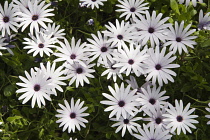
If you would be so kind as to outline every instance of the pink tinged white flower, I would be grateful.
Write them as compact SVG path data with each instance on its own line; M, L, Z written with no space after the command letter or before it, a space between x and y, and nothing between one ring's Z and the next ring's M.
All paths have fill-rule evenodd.
M51 52L52 53L54 52L50 49L52 48L56 48L56 46L54 44L55 39L50 36L44 34L40 32L41 33L36 32L35 35L36 36L30 35L31 39L29 38L24 38L25 41L27 41L22 43L27 45L23 48L25 49L29 49L28 54L33 52L33 56L36 56L38 53L42 58L44 54L48 55L49 57Z
M96 7L98 9L100 4L101 5L103 6L104 4L102 3L108 1L106 0L81 0L79 1L83 3L81 4L88 6L86 7L91 7L93 9Z
M194 123L198 123L198 121L193 118L195 118L199 117L196 115L189 115L195 111L195 108L193 108L189 110L190 106L190 104L189 102L185 108L184 109L182 100L181 99L179 103L178 100L175 100L175 107L170 104L169 103L169 108L171 109L166 109L168 113L169 114L163 114L164 117L167 117L163 120L170 123L167 125L167 129L172 129L169 131L173 133L176 129L177 130L177 134L180 135L181 131L185 134L186 134L186 130L190 133L192 133L193 132L189 129L192 128L196 129L195 125L192 124Z
M120 18L126 16L125 19L126 20L128 20L131 16L132 18L139 17L140 17L141 14L144 14L147 9L148 9L150 8L145 6L149 4L148 3L144 3L143 4L144 0L118 0L118 1L120 4L115 5L120 8L122 9L118 9L115 11L119 12L123 12L120 16Z
M65 68L66 66L65 74L67 75L66 78L69 79L70 79L69 85L72 85L76 80L76 89L79 85L84 86L84 82L88 84L90 84L89 80L87 79L90 78L94 78L94 75L90 74L96 71L95 70L91 68L96 64L88 64L91 62L86 61L85 64L85 66L82 65L77 62L76 62L73 64L64 63Z
M22 103L24 104L30 100L32 97L32 100L31 105L33 109L35 105L35 102L37 102L39 108L41 108L42 103L45 107L45 99L51 101L50 94L55 94L50 90L55 87L52 85L50 85L51 81L52 80L46 80L48 79L40 69L36 70L38 71L36 73L32 67L31 69L31 75L26 71L25 70L25 74L27 78L20 76L18 77L24 82L22 83L16 83L17 85L22 87L22 88L17 90L16 93L24 93L17 99L20 100L24 99Z
M114 25L110 22L109 21L109 25L105 25L105 27L109 30L103 31L101 32L105 34L104 35L109 37L108 42L112 43L111 44L111 47L113 47L117 45L117 46L120 50L122 48L120 47L125 45L125 42L129 42L131 43L134 38L134 34L135 36L136 32L134 32L134 27L129 24L129 22L124 22L124 19L120 24L119 22L116 18L116 26Z
M53 88L52 89L53 93L57 96L57 94L56 90L60 90L58 91L63 92L63 90L60 85L65 85L67 84L61 81L66 80L66 77L61 76L65 73L64 72L62 69L64 68L61 66L60 65L57 69L56 67L56 63L54 63L51 65L49 61L48 61L45 67L43 63L40 64L40 68L42 72L43 72L46 77L48 77L48 80L51 80L51 84L55 87Z
M197 2L203 3L203 0L179 0L180 5L181 4L185 3L185 4L187 7L190 3L191 1L193 5L195 8L197 6Z
M153 126L148 127L147 125L143 124L143 129L139 127L138 126L138 130L139 134L134 134L135 137L140 140L167 140L171 139L172 135L170 135L168 130L164 131L163 131L160 129L155 129L155 127Z
M67 128L68 129L68 133L75 132L75 129L81 130L81 126L85 128L85 123L88 123L87 119L82 118L89 115L88 113L84 113L85 109L86 111L88 107L81 107L84 105L84 101L80 102L80 99L77 100L75 104L74 99L75 98L71 98L71 102L70 104L66 101L68 100L64 100L65 106L61 104L57 104L61 107L61 109L57 109L57 112L60 114L54 115L59 118L61 118L55 122L58 123L62 123L58 126L61 127L63 126L63 130L64 132Z
M174 82L174 80L172 77L172 76L176 76L176 73L173 71L169 69L172 68L176 68L180 66L177 64L171 64L176 58L176 56L171 57L173 54L173 52L169 52L169 53L165 55L166 47L162 48L161 53L160 51L158 45L155 49L151 48L148 50L148 54L150 55L149 60L148 58L145 62L146 66L144 67L146 68L145 72L149 74L146 77L146 81L148 81L151 79L152 79L152 83L154 86L157 80L160 86L162 86L164 81L165 84L168 84L168 80L172 82Z
M2 34L2 36L5 36L5 34L9 34L10 36L11 32L10 29L11 29L15 32L19 32L17 31L17 27L19 27L19 23L18 25L19 19L18 21L17 15L18 15L16 11L13 7L13 3L8 4L8 1L5 1L4 5L4 9L1 5L0 3L0 30Z
M103 66L103 67L108 68L100 75L102 76L107 75L107 79L110 79L112 77L114 82L116 82L118 76L122 81L123 77L122 74L118 72L121 70L118 68L113 67L114 63L115 64L117 63L115 62L112 63L108 61L108 64Z
M137 133L138 133L138 129L137 131L136 127L142 127L137 123L135 122L138 121L142 119L142 117L136 117L132 116L129 114L125 115L128 117L126 118L124 118L121 116L118 121L116 118L113 118L109 119L118 123L113 124L111 127L115 127L118 126L115 132L116 133L118 133L122 128L122 136L123 138L127 129L128 131L131 135L133 135L133 131ZM135 116L137 113L136 111Z
M120 68L120 73L126 71L126 76L127 76L131 73L135 73L136 76L141 76L139 75L144 74L144 61L147 59L149 55L146 54L147 50L146 49L140 50L141 45L136 46L134 50L134 45L132 42L129 46L130 49L129 50L127 46L123 47L123 49L118 50L118 54L117 52L113 59L117 62L113 67Z
M135 116L135 115L133 111L137 111L139 110L135 107L139 105L135 100L138 96L139 95L135 95L135 94L137 90L134 90L130 91L130 85L128 85L125 89L124 87L124 83L122 83L120 87L115 82L115 89L114 89L110 86L108 86L110 93L111 91L112 96L106 93L101 94L108 99L100 102L101 104L110 105L109 107L108 107L104 110L105 112L110 111L112 111L109 116L109 118L114 117L112 116L116 115L116 119L119 120L120 116L122 115L123 118L127 118L127 113L131 115L131 116Z
M203 29L210 30L210 12L206 13L203 17L203 10L201 9L199 13L199 20L198 29L202 30Z
M47 17L52 16L54 16L54 14L49 12L51 12L55 9L46 9L50 6L50 2L49 4L45 4L45 1L40 2L40 4L38 0L33 1L35 2L29 1L28 2L28 8L24 7L21 7L21 11L23 12L18 12L19 16L20 15L22 16L18 19L21 21L20 26L21 27L22 27L21 31L23 32L30 24L30 33L33 34L35 28L36 33L37 32L39 32L39 26L46 29L47 27L45 23L46 22L53 22L52 20Z
M184 29L184 21L181 22L180 27L176 21L175 22L175 28L174 28L171 26L170 28L169 26L170 30L169 32L168 30L168 34L166 38L168 41L163 45L165 46L169 46L170 44L170 46L169 50L172 51L174 52L172 53L176 53L178 50L180 55L181 54L183 49L184 51L184 52L188 53L187 47L185 46L191 47L189 48L194 48L193 44L194 45L198 44L192 40L198 37L196 36L189 36L192 34L197 30L195 29L189 30L191 26L191 24L190 24L186 27Z
M99 66L101 64L107 65L109 60L112 64L114 62L111 54L113 53L113 49L111 48L110 43L107 42L107 36L104 36L104 38L98 30L97 35L97 36L93 34L91 34L91 35L93 39L88 39L90 38L86 39L92 44L87 44L87 47L89 47L88 51L90 52L91 61L95 60L97 57L98 59L97 65Z
M151 47L155 47L155 45L159 46L160 45L160 41L165 42L165 40L167 32L166 32L168 27L172 26L171 25L170 23L165 23L169 18L170 17L166 17L162 19L161 19L163 14L161 13L160 12L157 16L155 11L153 11L151 17L149 11L146 11L146 19L145 16L140 15L140 20L136 18L134 20L136 24L133 25L138 29L139 38L138 36L138 41L142 41L142 45L148 44L146 43L149 41L150 41Z
M142 93L139 93L139 98L135 99L140 103L141 107L141 109L139 110L146 109L150 110L150 109L158 106L162 107L166 102L164 101L170 97L168 96L162 96L167 92L165 91L159 91L161 90L161 86L160 85L157 89L156 85L153 85L153 87L150 87L148 84L147 88L141 88Z
M59 62L62 61L70 63L71 65L75 63L73 62L78 62L80 64L84 66L86 66L86 65L83 61L89 60L88 59L87 51L86 44L87 43L81 43L81 39L79 39L76 43L74 36L71 40L71 44L69 44L69 43L65 38L64 40L64 44L63 42L59 42L59 43L61 46L62 47L57 47L57 48L60 53L54 53L54 55L58 57L55 61L55 62Z
M210 112L210 108L205 108L208 112ZM210 118L210 115L205 115L206 118ZM210 121L208 121L207 123L209 126L210 122ZM207 105L210 107L210 103Z

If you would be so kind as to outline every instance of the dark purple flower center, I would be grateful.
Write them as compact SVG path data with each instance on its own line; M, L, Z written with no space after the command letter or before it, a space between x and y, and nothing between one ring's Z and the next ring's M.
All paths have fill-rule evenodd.
M131 7L130 10L130 12L135 12L137 10L133 7Z
M156 100L152 98L148 100L150 101L149 102L153 105L156 103Z
M152 33L156 30L154 28L150 27L148 30L149 33Z
M47 77L49 78L47 80L53 79L51 77Z
M128 62L130 65L134 64L134 60L133 59L129 59Z
M70 58L73 59L77 58L76 57L76 55L75 54L71 54Z
M129 122L129 120L127 119L125 119L123 120L124 124L128 124Z
M179 116L176 117L176 118L178 122L182 122L183 121L183 117L179 115Z
M160 70L162 68L160 64L158 64L155 66L156 70Z
M183 40L179 37L177 37L176 40L177 42L181 42Z
M80 74L83 72L83 69L81 68L77 68L76 71L79 75Z
M95 2L97 0L92 0L92 2Z
M123 36L121 35L117 35L117 38L120 40L124 39L123 38Z
M118 102L118 105L121 107L123 107L125 104L126 103L122 100Z
M9 22L9 17L5 16L3 19L3 20L5 23Z
M35 84L34 87L34 91L36 91L36 92L40 90L40 88L41 88L39 84Z
M107 47L103 46L102 48L101 46L101 52L107 52L108 48L107 50Z
M115 70L116 68L112 66L115 64L112 64L111 67L111 69Z
M44 46L43 42L42 44L41 42L38 46L39 48L43 48Z
M160 118L156 118L155 120L156 124L160 124L162 121L162 119Z
M33 21L36 21L38 19L38 15L33 15L32 18Z
M72 119L76 118L76 114L73 112L71 113L70 114L70 118Z

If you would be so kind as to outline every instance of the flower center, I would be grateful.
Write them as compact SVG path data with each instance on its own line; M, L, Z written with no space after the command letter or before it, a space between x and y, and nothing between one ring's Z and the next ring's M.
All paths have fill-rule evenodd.
M156 103L156 100L152 98L148 100L150 101L149 102L153 105Z
M179 37L177 37L176 40L177 42L181 42L183 40Z
M51 77L47 77L49 78L47 80L53 79Z
M156 118L155 120L156 124L160 124L162 121L162 119L160 118Z
M128 124L129 122L129 120L127 119L125 119L123 120L124 124Z
M117 38L120 40L124 39L123 38L123 36L121 35L117 35Z
M123 107L125 104L126 103L122 100L118 102L118 105L121 107Z
M130 65L134 64L134 60L133 59L129 59L128 62Z
M107 47L103 46L102 48L101 46L101 52L106 52L108 50Z
M92 2L95 2L97 0L92 0Z
M32 18L33 21L36 21L38 19L38 15L33 15Z
M156 70L160 70L161 69L161 65L159 64L158 64L155 66Z
M41 88L39 84L35 84L34 87L34 91L36 91L36 92L40 90L40 88Z
M76 118L76 114L74 112L70 114L70 118L72 119Z
M154 28L150 27L148 30L149 33L152 33L156 30Z
M83 72L83 69L81 68L77 68L76 71L79 75L80 74Z
M111 67L111 69L115 70L116 68L112 66L115 64L112 64Z
M176 117L176 118L178 122L182 122L183 121L183 117L179 115L179 116Z
M38 46L39 48L43 48L44 46L43 42L42 44L41 42Z
M76 57L76 55L75 54L71 54L70 58L73 59L77 58Z
M5 23L9 22L9 17L5 16L3 19L3 20Z
M130 12L135 12L137 10L133 7L131 7L130 10Z

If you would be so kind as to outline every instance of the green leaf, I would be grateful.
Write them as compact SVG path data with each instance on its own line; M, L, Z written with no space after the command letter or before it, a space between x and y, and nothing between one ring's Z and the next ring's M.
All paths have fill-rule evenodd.
M13 117L8 117L7 120L8 122L12 122L18 119L19 119L23 118L20 116L15 116Z
M9 85L5 87L4 90L4 95L8 97L9 96L10 96L15 93L15 87L13 85Z
M201 47L205 48L206 47L210 47L210 39L209 39L205 41L201 44Z
M173 10L178 14L180 15L178 4L176 1L177 0L170 0L170 6L172 9Z

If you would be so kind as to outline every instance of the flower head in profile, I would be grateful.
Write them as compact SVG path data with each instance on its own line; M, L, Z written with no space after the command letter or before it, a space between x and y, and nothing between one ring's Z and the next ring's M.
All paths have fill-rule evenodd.
M206 13L203 17L203 10L201 9L199 13L199 20L198 29L202 30L203 29L210 30L210 12Z
M57 109L57 112L60 114L54 115L59 118L61 118L55 122L58 123L60 123L59 127L62 127L63 125L63 130L64 132L67 128L68 129L68 133L75 132L75 128L79 130L80 132L81 128L80 126L81 126L85 128L86 127L84 123L88 123L87 119L82 118L89 115L88 113L84 113L85 109L86 111L88 107L81 107L84 105L84 101L80 102L80 99L77 100L75 104L74 99L75 98L71 98L71 100L70 104L66 101L68 100L64 100L65 106L61 104L57 104L59 105L61 109Z
M205 108L208 112L210 112L210 108ZM205 115L206 118L210 118L210 115ZM210 122L210 121L208 121L207 123L209 126ZM207 105L210 107L210 103Z
M5 46L9 43L5 43L5 38L1 36L0 37L0 50L5 50L7 48ZM0 57L2 55L1 51L0 53Z
M183 49L184 51L184 52L188 53L187 47L186 46L190 47L191 48L195 48L192 46L198 44L192 40L198 37L196 36L189 36L192 34L197 30L195 29L189 30L191 26L191 24L190 24L186 27L184 29L184 21L181 22L180 27L176 21L175 22L175 27L174 29L171 25L169 32L168 30L168 34L166 38L168 41L163 45L166 46L170 45L170 46L169 50L172 51L174 52L172 53L176 53L178 50L179 54L181 54Z
M120 88L116 82L115 85L115 89L114 89L110 86L108 86L110 93L111 91L112 96L106 93L101 94L108 99L110 100L106 100L99 102L102 104L109 105L111 105L104 110L105 111L112 111L109 116L109 118L114 117L112 116L116 115L116 119L119 120L120 116L122 115L123 118L127 118L127 113L131 115L131 116L135 116L134 112L132 111L137 111L139 110L135 107L139 105L135 100L138 96L139 95L135 95L135 94L137 90L136 89L131 91L130 90L130 85L128 85L125 89L124 84L125 83L121 83L121 84Z
M101 6L105 5L102 3L108 1L106 0L81 0L79 1L83 3L81 4L88 6L86 7L91 7L93 10L96 6L96 8L99 8L99 5L103 5Z
M31 75L26 71L25 70L25 74L27 78L20 76L18 77L24 82L22 83L16 83L17 85L23 87L15 92L20 93L24 93L17 99L20 100L25 99L21 102L24 104L30 100L32 97L32 100L31 105L33 109L35 105L35 102L37 102L39 108L41 108L41 104L43 104L45 107L45 99L51 101L50 95L53 94L55 94L50 90L55 87L49 83L51 83L51 81L47 79L49 78L45 76L43 72L39 69L35 72L33 68L31 68Z
M144 3L143 4L144 0L118 0L118 1L120 4L115 5L120 8L122 9L118 9L115 11L119 12L123 12L120 16L120 18L126 16L125 19L126 20L127 20L131 17L133 18L138 17L142 14L143 14L146 12L144 11L150 8L145 6L149 4L148 3Z
M190 133L192 133L192 130L191 132L190 127L196 129L195 125L192 124L197 123L199 122L193 118L195 118L199 117L196 115L191 115L195 110L195 108L193 108L189 110L190 106L190 104L189 102L185 108L184 109L182 100L181 99L179 103L178 100L175 100L175 107L170 104L169 103L169 108L171 109L166 109L168 113L169 114L163 114L164 118L165 117L164 121L168 122L168 124L166 128L169 129L171 128L170 132L172 132L172 133L176 130L177 130L177 134L180 135L181 131L185 134L186 134L186 130Z
M193 5L195 8L197 6L197 2L203 3L203 0L179 0L180 5L181 4L185 3L186 6L190 6L189 5L191 1Z

